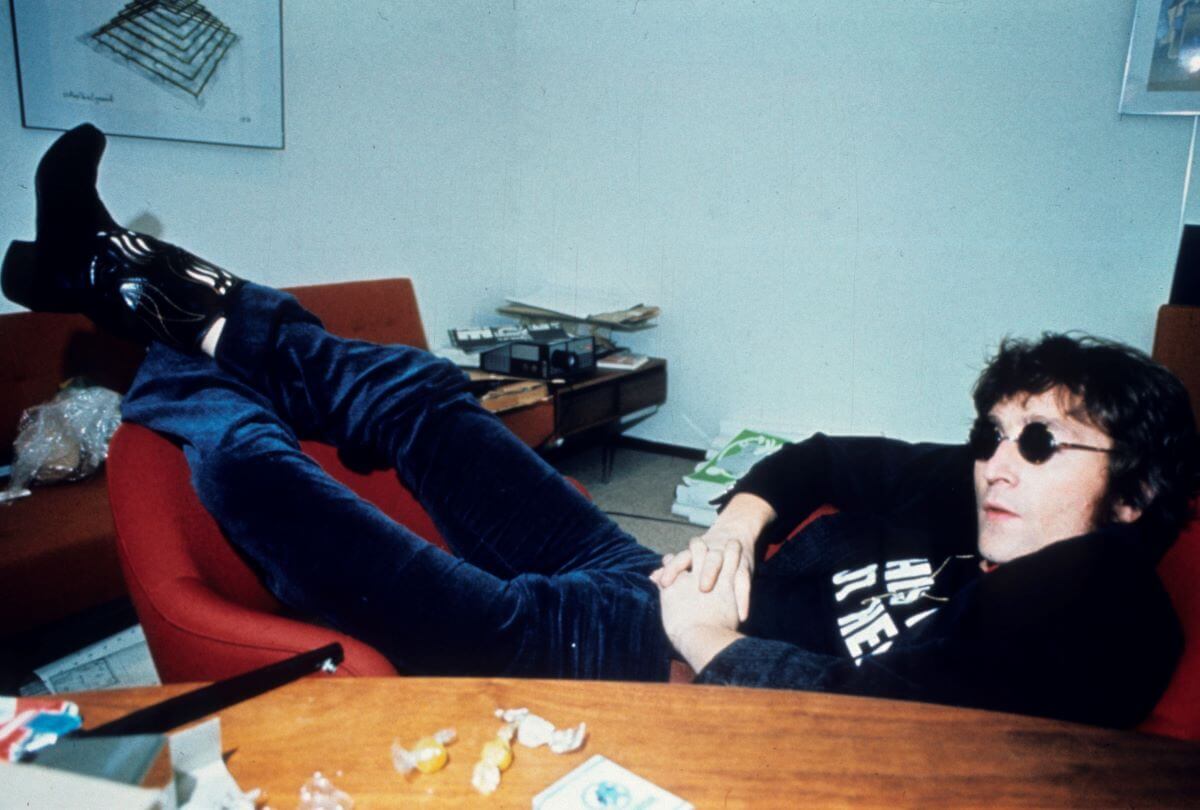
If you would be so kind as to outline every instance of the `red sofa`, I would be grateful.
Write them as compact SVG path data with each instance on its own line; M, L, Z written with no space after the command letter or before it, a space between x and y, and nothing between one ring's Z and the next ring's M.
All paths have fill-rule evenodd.
M0 507L0 636L15 635L120 597L126 593L118 563L104 475L97 475L83 481L34 489L34 495ZM9 464L19 417L24 409L51 399L65 379L83 375L102 385L122 392L127 388L144 352L141 348L98 332L83 316L23 312L0 315L0 464Z

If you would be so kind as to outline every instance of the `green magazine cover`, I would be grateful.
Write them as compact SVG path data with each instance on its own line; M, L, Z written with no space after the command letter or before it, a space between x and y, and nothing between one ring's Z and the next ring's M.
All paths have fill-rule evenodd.
M737 434L720 452L696 471L684 476L684 482L689 485L718 486L722 492L737 481L757 462L791 442L777 436L745 428Z

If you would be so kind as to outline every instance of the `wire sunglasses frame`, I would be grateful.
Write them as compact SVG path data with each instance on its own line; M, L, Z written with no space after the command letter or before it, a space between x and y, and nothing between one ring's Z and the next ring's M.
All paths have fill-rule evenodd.
M1037 421L1026 424L1019 435L1015 438L1005 435L996 424L985 418L976 421L970 432L968 442L973 458L978 461L987 461L993 456L1003 441L1013 441L1016 445L1021 457L1032 464L1043 464L1061 450L1071 449L1105 453L1111 453L1113 449L1058 441L1046 424Z

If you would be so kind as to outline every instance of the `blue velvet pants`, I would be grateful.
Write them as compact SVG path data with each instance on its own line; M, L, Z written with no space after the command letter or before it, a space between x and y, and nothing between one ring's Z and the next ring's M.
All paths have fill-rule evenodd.
M662 680L667 676L671 648L662 631L657 587L647 579L659 556L635 542L465 392L465 377L455 366L409 346L383 346L333 337L288 294L247 283L232 300L215 361L153 344L123 404L123 417L167 435L182 444L199 498L237 549L256 567L268 587L286 606L375 646L407 673ZM299 448L299 439L316 439L336 446L346 455L392 467L430 514L457 557L433 547L329 477Z

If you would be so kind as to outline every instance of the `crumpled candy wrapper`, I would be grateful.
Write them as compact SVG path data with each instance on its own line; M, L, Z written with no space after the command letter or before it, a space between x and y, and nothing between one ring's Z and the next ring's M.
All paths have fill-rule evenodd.
M530 713L526 707L517 709L497 710L496 716L514 728L517 742L526 747L533 748L545 745L556 754L566 753L580 749L586 738L586 722L574 727L559 729L540 716Z
M489 795L499 787L502 772L510 766L512 761L510 744L514 739L527 748L536 748L545 745L557 755L577 750L582 746L586 738L586 723L581 723L575 727L559 729L545 719L532 713L526 708L511 709L496 709L495 716L505 724L498 730L496 738L485 743L481 752L481 760L474 766L471 783L480 794Z
M330 780L318 771L300 788L298 810L353 810L354 800L349 794L335 787Z
M497 765L481 760L475 764L472 775L471 784L478 792L484 795L491 795L499 786L501 778L501 771Z

